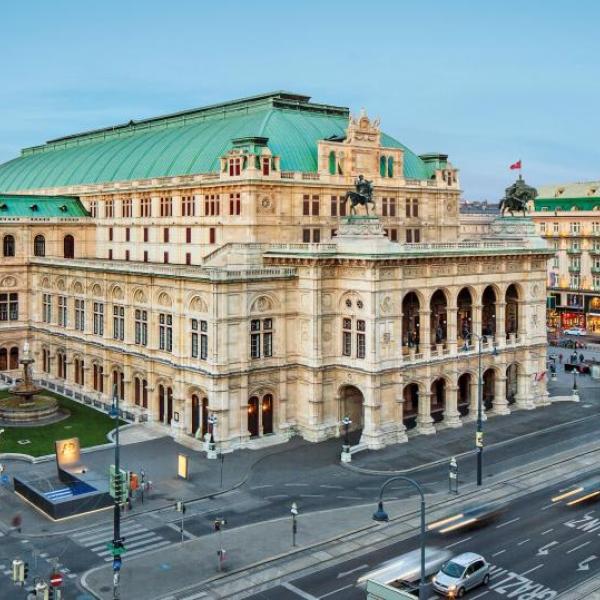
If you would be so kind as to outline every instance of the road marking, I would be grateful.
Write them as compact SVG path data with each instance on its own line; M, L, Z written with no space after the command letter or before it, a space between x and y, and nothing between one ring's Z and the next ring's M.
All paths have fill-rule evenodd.
M489 590L487 590L477 595L471 597L470 600L476 600L476 599L481 597L489 593Z
M502 554L506 552L506 549L503 549L491 555L493 557L495 557Z
M524 576L535 571L544 566L544 564L539 564L539 565L522 573L521 572L521 576Z
M335 579L339 579L355 572L361 570L365 568L368 568L369 565L366 563L352 569L348 571L338 573L338 574Z
M337 485L326 484L322 484L318 487L329 489L344 489L343 486Z
M332 591L322 595L319 597L322 599L335 594L344 590L350 588L354 587L354 584L350 584Z
M460 540L444 547L446 549L448 549L462 543L471 539L472 539L472 536Z
M126 548L130 547L131 542L136 542L143 539L148 538L161 538L152 531L147 531L149 532L137 534L127 537L125 544ZM100 544L89 548L93 552L97 552L106 548L107 543L106 541Z
M552 528L550 529L549 529L541 533L541 535L545 535L555 530Z
M496 528L500 528L513 523L521 519L518 517L516 518L511 520L500 524L496 526Z
M495 579L495 578L507 573L509 571L506 569L500 569L500 570L496 572L490 576L490 579Z
M338 499L343 499L356 500L360 500L363 498L356 496L340 496L342 495L335 497Z
M588 571L590 567L588 563L592 562L593 560L597 559L597 556L593 555L592 555L587 558L579 563L578 562L578 566L577 571Z
M553 506L555 505L553 504L549 504L541 508L541 510L546 510L552 507Z
M180 524L172 523L167 523L167 526L175 531L181 535L181 526ZM194 539L197 537L188 531L184 529L186 528L184 526L184 528L183 535L189 539Z
M299 496L302 498L320 498L324 497L324 494L300 494Z
M294 593L300 597L306 600L318 600L318 598L298 588L292 584L287 582L280 584L285 588Z
M136 548L140 546L145 546L150 543L154 549L158 544L153 544L156 542L165 541L163 537L157 536L152 537L143 539L131 543L129 542L125 542L125 546L127 550L127 554L130 555L131 553L131 548ZM112 553L112 551L107 549L101 552L97 552L98 556L102 557L108 555ZM146 550L149 548L145 547L144 549Z
M285 483L287 484L283 484L287 487L307 487L310 485L307 483Z
M530 541L530 538L529 538L527 539L526 539L518 543L517 545L520 546Z
M169 541L164 539L164 541L152 544L151 548L146 547L146 546L127 551L127 556L129 557L149 550L153 550L160 547L173 544ZM105 563L113 560L113 556L109 556L104 558Z
M207 592L199 592L182 598L179 600L201 600L199 599L204 598L207 596Z
M262 484L264 485L253 486L248 489L253 490L268 488L273 487L273 484Z
M587 542L581 544L567 551L566 554L569 554L573 552L586 546L591 543L591 541L587 541Z
M537 556L545 556L549 554L549 550L554 546L559 544L559 542L555 541L553 541L538 549L537 554Z

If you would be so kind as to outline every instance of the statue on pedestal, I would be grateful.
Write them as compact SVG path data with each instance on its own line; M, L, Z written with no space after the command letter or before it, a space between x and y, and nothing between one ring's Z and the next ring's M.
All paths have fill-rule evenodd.
M503 217L506 211L510 212L510 216L514 216L514 211L521 212L525 218L528 208L528 203L537 197L537 190L526 184L521 175L511 186L505 189L505 197L500 201L499 208Z
M373 190L372 181L366 180L362 174L360 174L355 182L355 191L348 191L344 197L344 204L349 198L351 202L350 214L356 215L356 206L359 205L364 206L366 210L366 214L369 215L368 203L372 204L375 208L375 203L372 198Z

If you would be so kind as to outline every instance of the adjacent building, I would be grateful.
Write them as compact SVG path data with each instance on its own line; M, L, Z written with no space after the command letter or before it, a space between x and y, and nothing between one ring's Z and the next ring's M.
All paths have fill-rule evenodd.
M0 166L0 237L4 246L0 270L0 371L9 376L15 372L20 348L28 339L36 358L37 378L52 387L103 408L116 392L129 412L196 448L207 430L209 412L217 418L215 437L224 449L278 442L297 434L315 441L339 435L341 418L347 415L362 433L361 442L371 448L407 440L407 431L429 435L444 427L457 427L476 413L479 350L485 409L495 415L545 404L545 344L546 262L549 252L526 221L495 220L471 235L461 234L459 173L444 153L416 154L381 129L379 119L350 115L347 108L310 102L307 96L278 92L51 140ZM373 182L376 217L350 217L346 194L360 174Z
M548 326L554 330L576 327L586 328L589 333L600 333L600 182L582 182L540 187L535 204L534 218L540 234L547 242L554 255L548 263Z

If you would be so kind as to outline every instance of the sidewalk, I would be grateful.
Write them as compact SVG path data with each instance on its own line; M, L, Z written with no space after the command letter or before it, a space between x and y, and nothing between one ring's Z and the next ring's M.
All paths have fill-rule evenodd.
M128 559L124 555L121 582L121 593L124 598L152 600L172 598L176 592L199 591L199 584L204 582L203 590L213 581L218 589L218 597L226 597L264 582L323 562L358 549L392 541L392 537L408 534L417 527L416 501L410 489L405 495L414 499L407 504L406 499L386 502L386 509L392 518L388 525L376 524L370 519L377 503L339 508L299 515L297 549L291 549L291 520L287 517L254 524L223 532L222 543L227 552L226 567L232 575L217 573L217 550L220 542L216 534L207 535L170 548L167 556L157 551ZM600 444L590 444L588 448L580 448L545 461L515 470L510 476L498 476L481 491L472 484L464 485L459 496L449 498L447 493L427 494L428 518L433 519L447 513L454 503L461 504L471 497L483 502L517 497L586 469L599 458ZM82 577L82 585L97 598L109 600L111 593L112 569L110 563L91 570Z

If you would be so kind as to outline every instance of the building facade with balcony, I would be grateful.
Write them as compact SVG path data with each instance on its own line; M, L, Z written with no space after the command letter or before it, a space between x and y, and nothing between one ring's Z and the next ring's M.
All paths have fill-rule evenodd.
M548 263L548 326L553 329L564 329L572 327L586 328L590 334L600 334L600 182L584 182L540 187L533 215L540 235L545 238L554 255Z
M56 388L106 407L116 392L124 407L193 447L207 430L209 412L217 417L215 436L224 449L280 442L296 434L315 441L339 435L341 417L348 415L370 449L407 439L407 430L425 434L472 419L476 410L478 349L482 351L484 402L489 413L505 414L514 408L534 408L548 401L543 378L546 363L544 314L547 248L527 225L495 220L486 232L461 240L458 173L444 154L415 155L365 114L354 117L343 107L312 103L307 96L279 92L61 138L31 149L0 167L0 235L4 246L0 271L0 370L12 374L23 341L29 340L36 359L36 376ZM373 182L376 217L350 217L345 195L360 174Z

